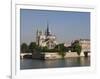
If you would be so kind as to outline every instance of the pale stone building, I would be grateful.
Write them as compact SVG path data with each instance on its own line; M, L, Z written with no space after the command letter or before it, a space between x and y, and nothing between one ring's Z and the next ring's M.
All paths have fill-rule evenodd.
M49 49L53 49L57 44L56 40L56 36L51 34L49 30L49 25L47 23L47 28L45 32L39 31L37 29L36 38L36 44L39 46L43 47L47 47Z
M90 39L80 39L79 42L82 48L81 55L82 56L84 56L84 54L86 51L89 56L90 54Z

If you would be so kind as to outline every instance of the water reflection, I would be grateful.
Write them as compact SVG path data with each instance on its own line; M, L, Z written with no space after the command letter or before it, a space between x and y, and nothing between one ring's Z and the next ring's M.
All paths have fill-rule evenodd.
M75 57L73 58L62 59L50 60L39 60L29 59L25 59L21 60L20 65L21 69L31 69L44 68L51 68L64 67L75 67L88 66L90 65L90 57L84 58L86 57Z

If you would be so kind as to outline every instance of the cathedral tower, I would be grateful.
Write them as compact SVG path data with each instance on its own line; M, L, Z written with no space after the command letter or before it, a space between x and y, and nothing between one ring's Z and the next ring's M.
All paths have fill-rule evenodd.
M49 26L48 21L47 23L47 27L46 32L46 36L49 36L50 35Z

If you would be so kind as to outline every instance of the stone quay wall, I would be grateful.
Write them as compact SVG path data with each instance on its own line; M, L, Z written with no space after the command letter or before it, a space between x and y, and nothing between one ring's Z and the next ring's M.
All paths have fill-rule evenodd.
M32 54L32 58L37 59L61 59L63 57L57 53L59 52L47 52L43 53L45 52L40 53L39 51L39 53L35 52L36 53ZM81 52L80 56L79 54L78 56L77 52L66 52L65 56L64 57L64 58L73 57L78 57L85 56L84 53L85 52ZM88 56L90 56L90 53L88 53Z
M63 57L60 55L56 52L51 52L53 53L46 52L44 55L44 59L61 59ZM66 52L65 56L64 57L64 58L73 57L78 57L80 56L76 53L78 52Z

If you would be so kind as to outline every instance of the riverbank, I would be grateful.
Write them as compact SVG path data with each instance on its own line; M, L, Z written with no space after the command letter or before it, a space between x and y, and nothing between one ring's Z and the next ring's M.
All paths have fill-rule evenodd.
M20 60L20 68L21 70L26 69L35 69L48 68L58 68L67 67L65 68L70 67L79 67L90 66L90 57L68 57L70 58L62 59L49 60L45 60L33 59L27 59L25 58Z
M65 59L71 57L82 57L83 56L84 57L85 56L85 57L89 56L90 56L90 52L89 54L88 52L86 56L84 55L86 54L83 52L81 52L79 56L77 53L78 52L65 52L64 55L65 56L63 56L57 52L45 52L37 53L38 52L32 54L32 56L33 59L43 59L47 60L52 59L60 59L64 58Z

